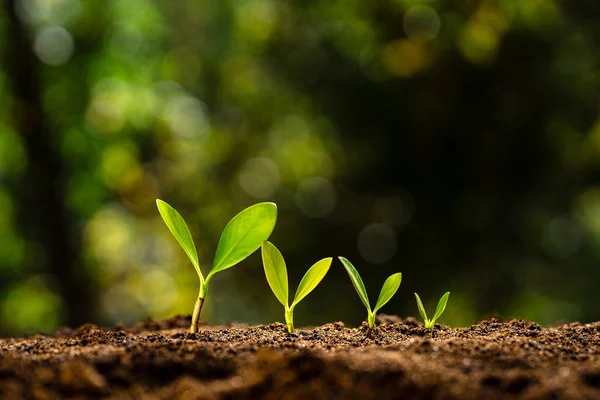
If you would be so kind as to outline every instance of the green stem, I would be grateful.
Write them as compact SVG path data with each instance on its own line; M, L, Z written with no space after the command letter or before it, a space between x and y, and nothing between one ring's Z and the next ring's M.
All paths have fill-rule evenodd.
M288 332L290 334L294 333L293 313L293 308L286 308L285 315L285 321L287 326Z
M190 327L190 333L198 333L198 327L201 313L205 298L208 290L207 281L206 281L201 284L198 297L195 304L192 316L192 319Z
M372 329L374 327L375 321L375 313L370 311L369 310L368 317L368 324L370 329Z

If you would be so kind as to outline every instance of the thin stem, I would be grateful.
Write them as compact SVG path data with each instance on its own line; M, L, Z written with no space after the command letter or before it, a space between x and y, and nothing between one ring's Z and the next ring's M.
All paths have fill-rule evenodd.
M190 333L197 333L198 331L198 327L199 319L202 308L204 302L203 298L198 297L195 304L192 316L192 319L190 327Z
M285 321L287 326L288 332L290 334L294 333L293 313L293 308L286 308L285 315Z
M369 310L368 317L368 324L370 329L372 329L374 327L375 321L375 313L370 311Z
M190 333L197 333L202 309L205 297L207 293L208 287L208 279L201 284L198 297L195 304L192 316L192 319L190 327Z

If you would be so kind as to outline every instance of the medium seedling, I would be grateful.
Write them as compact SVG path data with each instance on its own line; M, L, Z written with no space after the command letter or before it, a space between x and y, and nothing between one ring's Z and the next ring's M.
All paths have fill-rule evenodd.
M381 308L392 298L397 291L401 283L402 277L402 273L396 273L387 278L383 285L374 309L371 309L366 289L362 280L356 268L345 257L338 257L344 266L360 298L367 309L368 313L367 321L370 329L374 328L376 312Z
M268 238L274 229L277 218L277 206L273 203L259 203L249 207L242 211L229 221L223 231L218 244L212 267L206 278L202 275L196 250L190 231L182 216L173 207L158 198L156 201L158 209L164 221L187 255L197 272L200 282L199 294L194 307L190 329L190 333L196 333L198 329L198 324L202 307L208 291L209 283L214 275L237 264L246 258L259 248L262 242Z
M441 298L438 303L435 313L432 319L430 321L428 318L422 302L418 294L414 292L419 311L424 321L426 329L433 330L436 320L441 316L445 309L450 293L451 292L446 292Z
M294 333L293 311L296 305L313 290L321 281L329 270L332 262L332 258L325 258L315 263L306 273L299 284L291 305L289 305L288 282L287 268L283 257L279 250L271 242L265 241L262 244L262 256L265 273L268 283L276 297L285 308L285 321L287 329L290 334Z

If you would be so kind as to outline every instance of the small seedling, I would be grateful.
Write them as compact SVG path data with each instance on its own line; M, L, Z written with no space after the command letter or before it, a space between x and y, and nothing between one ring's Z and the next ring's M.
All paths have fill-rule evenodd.
M191 261L198 275L200 282L199 294L194 307L190 329L191 334L197 332L200 315L210 282L215 273L225 270L237 264L246 258L259 248L262 242L268 238L274 229L277 218L277 206L273 203L259 203L249 207L242 211L229 221L223 231L219 241L211 270L205 279L201 271L195 246L189 229L182 216L172 207L164 201L156 199L158 209L164 221Z
M426 328L430 330L434 328L436 320L441 316L445 309L450 293L451 292L446 292L441 298L438 303L435 313L432 319L430 321L428 318L422 302L418 294L414 292L419 311L424 321Z
M285 308L285 321L289 334L294 333L293 313L295 306L317 286L327 273L332 263L332 258L324 258L313 265L306 273L299 284L291 305L289 305L288 282L287 268L283 257L279 250L271 242L265 241L262 244L262 256L265 273L268 283L276 297Z
M387 278L383 285L374 309L372 311L369 301L365 286L356 268L345 257L338 257L344 266L360 298L367 309L368 313L367 321L370 329L374 328L376 312L381 308L395 295L401 283L402 277L402 273L396 273Z

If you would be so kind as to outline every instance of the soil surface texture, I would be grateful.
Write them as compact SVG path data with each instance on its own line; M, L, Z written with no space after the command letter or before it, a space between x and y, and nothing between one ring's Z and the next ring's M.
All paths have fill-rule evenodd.
M159 322L149 320L130 328L118 327L105 330L89 324L73 330L64 328L52 336L0 339L0 399L110 398L115 399L438 399L600 399L600 323L586 324L573 323L549 328L521 320L505 322L492 318L467 328L452 328L437 325L432 334L413 318L401 319L380 314L377 327L371 331L365 326L347 329L341 322L310 329L298 329L294 335L287 335L285 325L278 323L265 326L230 325L226 326L202 326L198 334L188 334L189 318L177 317Z

